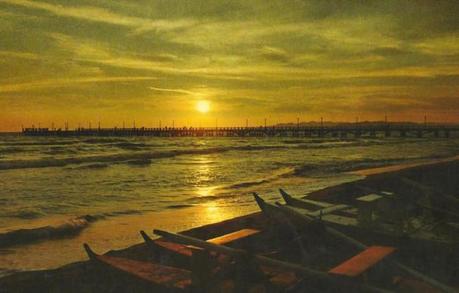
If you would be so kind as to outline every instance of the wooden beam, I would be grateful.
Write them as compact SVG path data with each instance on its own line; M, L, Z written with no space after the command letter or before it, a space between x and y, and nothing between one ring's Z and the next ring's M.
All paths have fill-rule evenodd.
M192 245L231 256L236 258L244 258L251 257L259 263L263 265L271 266L294 271L304 276L332 284L352 285L351 282L334 277L326 273L292 263L286 262L260 255L249 255L247 251L239 249L236 249L220 245L218 245L198 239L192 237L179 234L170 233L162 230L154 230L153 233L172 241L184 244ZM386 290L363 284L359 288L369 292L387 292Z

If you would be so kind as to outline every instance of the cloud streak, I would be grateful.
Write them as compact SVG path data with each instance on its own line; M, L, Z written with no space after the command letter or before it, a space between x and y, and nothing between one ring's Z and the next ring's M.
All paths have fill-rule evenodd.
M0 93L20 92L41 89L47 88L70 87L74 87L80 84L112 83L144 81L153 80L157 79L156 77L134 76L130 76L126 77L88 77L65 79L59 79L47 80L32 82L25 83L7 84L0 84Z
M137 17L133 17L115 13L108 10L96 7L88 6L77 7L60 5L56 5L44 2L24 0L2 0L1 2L17 6L44 11L60 17L67 17L94 22L104 23L113 25L130 27L139 33L154 30L164 31L177 29L183 27L191 25L193 21L183 19L174 21L168 20L154 19L156 20Z
M195 95L195 93L191 91L180 89L172 89L166 88L150 87L151 90L162 92L168 92L184 94L189 95Z
M384 108L406 114L424 112L429 106L435 111L459 112L459 106L454 102L459 91L459 1L424 1L407 4L402 1L360 1L349 3L313 0L291 1L276 0L268 1L249 0L219 1L202 0L190 1L173 0L165 1L113 1L0 0L0 63L0 104L12 111L16 102L31 118L62 115L56 108L70 104L77 105L81 115L93 115L93 99L99 99L97 106L116 102L128 118L134 114L138 119L177 120L174 114L192 122L197 120L189 98L206 98L214 104L214 113L231 122L248 115L255 117L279 116L283 119L295 119L299 112L354 119L356 114L374 117ZM142 105L158 105L164 112L141 111ZM13 117L5 125L17 124L17 118Z

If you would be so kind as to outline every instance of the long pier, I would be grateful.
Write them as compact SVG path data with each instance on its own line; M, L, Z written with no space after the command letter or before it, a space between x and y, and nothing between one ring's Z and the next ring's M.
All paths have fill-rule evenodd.
M164 137L340 137L344 138L349 137L390 137L394 136L403 137L423 137L427 136L440 138L441 137L449 138L453 133L459 133L459 126L443 125L396 125L388 124L386 125L349 125L327 126L277 126L255 127L216 127L198 128L188 127L176 128L178 127L148 128L143 127L137 128L87 128L65 129L33 128L24 128L22 131L23 135L30 136L59 136L63 137L72 136L141 136Z

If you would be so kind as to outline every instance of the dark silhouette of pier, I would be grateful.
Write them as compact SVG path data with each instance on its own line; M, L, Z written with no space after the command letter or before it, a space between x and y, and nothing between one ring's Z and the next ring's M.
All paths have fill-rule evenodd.
M449 137L454 133L459 132L459 126L434 124L435 125L417 124L411 123L406 125L397 123L389 124L356 123L354 124L318 125L285 125L250 127L174 127L148 128L144 127L120 128L84 128L68 129L66 124L66 129L42 128L23 128L22 133L27 136L135 136L170 137L339 137L343 138L350 137L423 137L427 136L434 137Z

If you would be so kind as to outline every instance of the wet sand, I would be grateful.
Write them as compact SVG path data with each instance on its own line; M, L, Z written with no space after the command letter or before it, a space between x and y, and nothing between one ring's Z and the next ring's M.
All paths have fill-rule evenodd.
M350 173L363 176L367 176L392 172L400 171L404 169L407 169L419 166L427 166L446 162L450 162L454 161L459 160L459 156L455 156L453 157L438 159L421 160L416 162L408 163L382 167L366 169L359 170L351 172Z
M77 235L71 235L67 238L49 239L24 245L18 245L0 249L0 270L3 270L3 275L19 270L35 270L56 268L69 263L86 260L87 256L82 247L82 243L88 243L97 251L103 253L109 250L120 249L143 242L138 231L143 230L150 234L154 228L162 229L175 232L185 230L204 225L218 222L253 212L257 210L256 206L224 207L208 204L207 205L154 212L144 214L128 215L106 219L92 223ZM54 222L59 223L59 218L55 218Z

